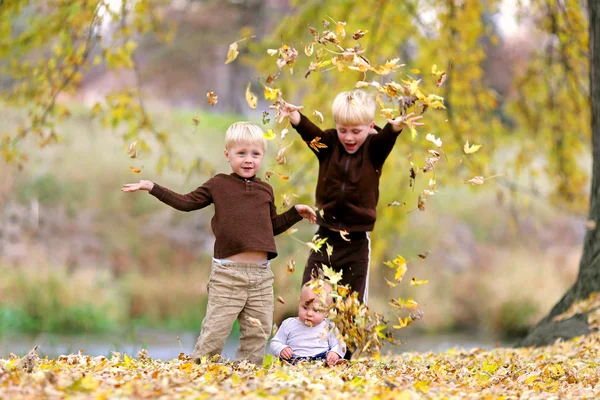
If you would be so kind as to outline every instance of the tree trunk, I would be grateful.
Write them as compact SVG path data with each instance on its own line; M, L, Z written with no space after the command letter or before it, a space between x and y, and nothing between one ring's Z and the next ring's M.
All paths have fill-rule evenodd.
M585 334L590 332L587 322L586 314L581 314L557 323L552 321L554 317L568 310L573 302L587 298L592 292L600 292L600 117L600 3L596 0L588 0L589 22L590 78L590 90L592 113L592 142L593 160L592 181L590 197L590 208L589 219L591 224L585 238L583 255L580 262L578 278L574 285L570 288L544 319L539 322L519 344L523 346L541 346L551 344L558 338L566 339Z

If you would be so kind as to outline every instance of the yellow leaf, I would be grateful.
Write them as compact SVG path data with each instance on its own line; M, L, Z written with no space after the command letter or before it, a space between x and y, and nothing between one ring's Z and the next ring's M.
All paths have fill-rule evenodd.
M322 124L324 122L324 118L322 113L320 111L316 110L314 110L312 114L313 115L317 116L319 119Z
M414 74L420 74L421 71L418 69L411 69L410 72Z
M279 88L274 89L270 87L266 86L264 86L264 93L265 99L270 100L276 100L281 94L281 92Z
M267 132L264 132L263 135L266 140L273 140L276 136L276 135L272 129L268 129Z
M334 285L338 283L342 278L342 271L337 272L331 268L324 264L322 264L323 272L324 277Z
M256 109L257 103L257 97L251 92L250 88L251 84L249 82L246 89L246 92L245 97L248 104L251 108Z
M337 22L336 27L336 35L341 38L344 38L346 34L345 32L345 28L346 22Z
M306 56L311 57L311 56L313 52L313 43L309 43L309 44L305 46L304 53L305 51Z
M268 49L267 51L268 55L272 56L277 54L280 51L276 49Z
M130 170L135 173L138 174L141 172L141 169L137 169L133 167L130 167Z
M429 382L423 381L419 381L415 383L414 382L413 386L415 389L415 390L425 393L429 392Z
M397 285L398 284L390 281L386 278L384 278L386 282L388 285L388 286L392 287L396 287Z
M429 282L428 280L417 280L417 279L413 277L410 283L411 286L419 286L425 284Z
M483 146L481 145L476 145L474 144L470 146L468 141L466 141L465 145L464 143L463 151L467 154L471 154L476 152Z
M234 42L230 44L225 63L226 64L230 63L236 59L239 53L238 50L238 42Z

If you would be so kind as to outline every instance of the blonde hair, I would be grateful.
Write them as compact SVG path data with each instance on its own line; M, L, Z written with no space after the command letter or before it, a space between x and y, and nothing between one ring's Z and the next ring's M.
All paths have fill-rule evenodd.
M229 149L231 145L243 143L250 143L262 146L263 150L266 150L266 140L262 129L255 124L248 122L235 122L227 129L225 139L225 148Z
M333 117L336 123L344 125L356 125L369 124L374 120L376 108L376 103L374 97L362 90L357 89L339 93L334 100L332 107L332 111Z

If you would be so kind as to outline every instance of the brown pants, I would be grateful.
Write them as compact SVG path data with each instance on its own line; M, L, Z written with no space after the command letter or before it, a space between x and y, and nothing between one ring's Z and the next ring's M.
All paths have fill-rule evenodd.
M333 248L333 255L329 258L324 244L320 253L312 251L308 259L303 276L303 284L309 281L313 270L320 268L322 263L337 271L342 271L342 279L339 283L350 286L351 290L358 292L358 299L364 303L366 303L368 295L368 284L370 253L370 239L367 232L354 232L349 234L350 241L345 241L339 233L320 226L316 234L323 238L328 237L327 241Z
M246 359L257 365L262 365L265 347L271 332L274 306L273 289L274 276L270 267L257 264L235 263L219 264L213 262L208 284L208 303L205 317L202 323L201 332L191 357L196 361L205 356L213 356L222 352L225 342L231 331L235 320L238 319L241 333L240 345L236 353L236 360Z

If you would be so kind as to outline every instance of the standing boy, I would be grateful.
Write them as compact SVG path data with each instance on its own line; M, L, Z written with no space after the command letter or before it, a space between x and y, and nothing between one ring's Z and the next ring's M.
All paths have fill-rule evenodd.
M412 113L394 120L388 119L388 124L382 129L374 125L376 102L372 96L361 90L353 90L337 94L332 107L335 129L322 130L299 112L303 108L285 103L280 108L280 117L288 117L293 126L319 159L319 171L316 192L316 204L320 210L317 219L319 228L316 234L333 246L333 254L330 259L325 252L311 252L303 276L303 284L311 279L313 270L324 264L343 272L341 283L349 285L352 290L359 293L359 300L367 302L370 253L370 243L369 232L373 229L376 219L376 210L379 194L379 181L384 163L403 128L412 125L418 126L424 124L416 121L423 116L412 117ZM370 134L374 128L377 134ZM327 147L314 145L320 143Z
M240 344L235 359L246 359L261 366L266 344L271 330L274 304L273 293L273 283L274 277L269 265L269 260L277 256L274 236L284 232L304 217L313 224L317 216L309 206L298 204L279 216L276 211L272 186L257 178L266 147L262 129L256 125L246 122L236 122L228 128L225 140L225 156L231 165L233 174L218 174L190 193L182 195L146 180L133 184L125 184L121 191L128 192L146 190L165 204L182 211L192 211L214 204L215 210L211 225L215 238L213 262L208 282L208 303L200 334L192 355L196 363L204 356L220 354L234 323L238 319L241 333Z

